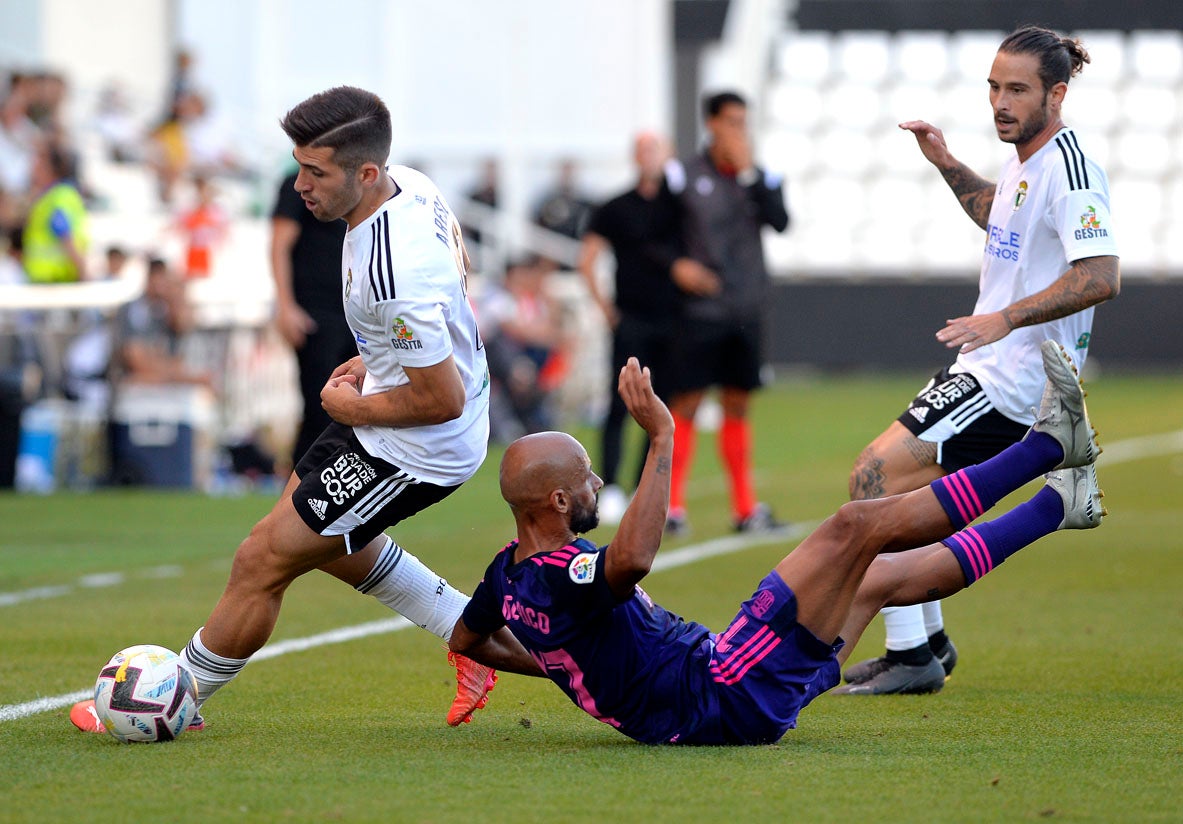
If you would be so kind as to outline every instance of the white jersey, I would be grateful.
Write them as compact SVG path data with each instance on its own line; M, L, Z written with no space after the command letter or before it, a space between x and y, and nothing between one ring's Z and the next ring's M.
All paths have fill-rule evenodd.
M455 485L470 479L486 457L488 437L489 379L485 354L467 294L459 223L435 185L422 172L396 165L388 170L399 190L370 217L347 232L343 246L342 277L344 310L367 371L361 392L367 396L409 383L404 367L432 367L452 355L467 393L462 416L441 424L406 427L354 426L358 439L368 452L405 470L418 479L439 485Z
M1088 257L1117 255L1107 179L1101 167L1085 156L1072 129L1065 128L1022 164L1015 155L1002 168L989 217L975 316L998 311L1048 287L1068 270L1072 262ZM1078 369L1082 368L1087 354L1093 316L1093 308L1041 324L1017 328L995 343L959 355L950 372L969 372L978 378L987 397L1002 414L1020 423L1034 424L1033 407L1038 407L1045 381L1039 345L1046 339L1058 340L1072 356Z

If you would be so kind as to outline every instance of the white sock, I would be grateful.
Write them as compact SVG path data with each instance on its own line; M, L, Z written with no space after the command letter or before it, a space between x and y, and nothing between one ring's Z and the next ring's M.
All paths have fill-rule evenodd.
M387 537L387 541L369 575L355 588L360 592L370 595L419 626L447 641L469 598L451 586L409 552Z
M884 620L886 632L886 649L896 651L910 650L927 642L928 634L925 630L923 609L918 605L886 607L881 610Z
M200 634L202 628L198 628L190 641L180 654L182 661L195 678L198 688L198 697L197 704L199 709L210 696L236 676L250 659L237 659L221 656L209 650L201 641Z
M922 605L926 633L930 636L944 629L941 603L938 599L938 601L927 602Z

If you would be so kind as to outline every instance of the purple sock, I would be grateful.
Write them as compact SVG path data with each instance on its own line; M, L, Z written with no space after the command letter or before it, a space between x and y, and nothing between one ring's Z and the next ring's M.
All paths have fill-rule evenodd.
M1006 496L1026 483L1055 468L1064 458L1063 449L1055 439L1046 433L1031 431L1024 439L978 465L970 466L935 481L930 485L955 529L959 529L970 523Z
M1046 486L1031 499L996 519L961 531L941 541L953 552L963 571L967 587L1020 549L1057 530L1064 517L1063 501L1055 490Z

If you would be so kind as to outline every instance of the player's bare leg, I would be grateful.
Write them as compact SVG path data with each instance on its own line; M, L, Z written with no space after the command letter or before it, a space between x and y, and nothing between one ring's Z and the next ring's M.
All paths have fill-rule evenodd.
M798 597L798 621L823 641L834 641L845 623L858 587L876 554L921 546L948 535L945 545L956 559L968 584L1023 547L1056 529L1096 527L1104 513L1092 465L1100 451L1086 409L1083 388L1070 357L1060 344L1046 340L1041 346L1047 380L1036 422L1026 437L989 460L934 481L929 487L892 498L847 503L776 568ZM1045 487L1030 501L994 521L975 527L967 526L1011 492L1044 473L1050 473Z
M953 526L933 491L926 488L899 496L847 503L821 525L775 568L796 595L798 603L798 622L822 641L830 644L839 636L864 574L880 552L899 551L937 540L953 531Z
M857 458L849 479L850 500L863 500L888 496L922 488L946 473L936 462L937 445L920 439L897 421L893 421L889 427L869 444Z
M938 543L899 553L880 555L871 563L859 588L840 634L847 644L838 656L840 662L845 662L856 646L866 628L884 606L905 606L939 598L947 597L965 586L964 576L953 554L942 544Z
M310 530L296 512L289 496L279 500L271 512L255 526L236 552L225 591L201 632L203 643L227 658L247 658L264 645L274 629L286 588L299 576L345 554L345 542L342 536L323 537Z
M979 563L987 557L981 553L981 534L990 528L989 523L957 533L941 543L899 553L880 555L871 563L859 588L841 634L847 644L838 657L843 662L856 645L866 627L882 606L913 604L949 596L963 589L993 567ZM1047 525L1048 531L1071 529L1090 529L1099 525L1106 512L1100 502L1103 495L1098 486L1094 466L1058 470L1049 474L1044 489L1032 499L993 522L1034 520L1038 513L1023 513L1023 507L1034 508L1041 496L1049 503L1053 494L1059 498L1061 516L1058 523ZM961 549L973 546L973 560ZM1024 537L1040 537L1033 533ZM976 533L971 540L967 533Z
M873 686L861 695L930 693L940 690L956 662L956 650L945 634L939 600L899 607L885 607L882 612L886 634L885 655L859 662L846 670L843 677L850 683L869 683ZM937 463L937 444L919 438L898 421L893 421L859 456L852 470L849 483L851 500L858 500L882 497L922 488L946 473Z

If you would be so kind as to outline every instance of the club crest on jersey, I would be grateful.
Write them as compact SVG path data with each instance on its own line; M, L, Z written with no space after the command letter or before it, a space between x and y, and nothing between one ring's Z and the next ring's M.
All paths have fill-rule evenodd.
M582 552L575 556L570 563L568 570L570 579L577 584L591 583L594 578L596 565L599 553Z
M1108 230L1102 227L1100 220L1097 215L1095 207L1091 205L1087 207L1087 211L1080 216L1081 228L1074 232L1074 236L1077 240L1108 237Z
M344 299L347 301L350 297L352 282L352 272L351 267L347 269L347 276L344 295Z
M1013 211L1018 211L1026 200L1028 191L1028 185L1026 181L1021 181L1019 182L1015 196L1013 207Z
M1091 332L1083 332L1078 338L1074 347L1078 350L1087 349L1089 345L1091 337Z

